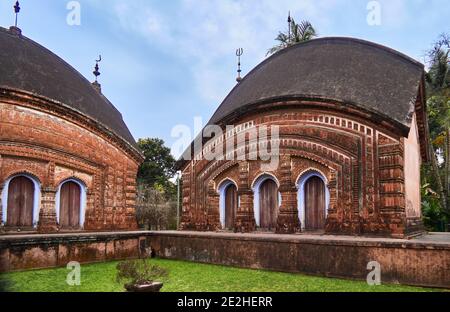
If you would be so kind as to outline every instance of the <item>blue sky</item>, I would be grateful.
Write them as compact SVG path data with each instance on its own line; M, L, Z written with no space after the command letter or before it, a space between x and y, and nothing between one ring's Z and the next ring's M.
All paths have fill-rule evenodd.
M367 22L369 0L147 0L79 0L81 7L81 26L70 26L66 23L68 0L21 0L22 11L19 17L19 25L25 35L50 49L72 65L91 81L95 58L101 53L103 57L100 81L104 93L122 113L124 119L135 138L148 137L158 137L164 139L169 147L176 140L170 136L173 126L182 124L193 128L194 117L199 116L206 123L216 108L235 84L236 72L235 48L242 47L245 51L242 61L244 75L265 58L266 51L275 43L274 39L279 30L285 30L288 10L296 20L307 19L315 26L320 36L347 36L365 39L389 46L423 62L425 52L442 32L450 32L450 0L380 0L381 26L370 26ZM13 9L14 0L0 0L0 25L7 28L14 23Z

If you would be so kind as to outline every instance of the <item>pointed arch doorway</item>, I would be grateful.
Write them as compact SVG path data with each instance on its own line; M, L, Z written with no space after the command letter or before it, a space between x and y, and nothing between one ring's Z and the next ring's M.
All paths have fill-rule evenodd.
M305 192L304 190L305 198L305 230L310 231L316 231L325 229L326 214L326 202L325 185L322 179L316 176L312 176L305 184Z
M257 227L260 231L272 231L276 230L280 205L281 205L281 195L279 191L279 183L275 176L268 174L264 174L254 179L256 180L252 183L252 187L254 194L254 210L255 220Z
M235 220L237 212L238 204L238 195L236 186L234 184L230 184L226 189L225 194L225 228L228 229L234 229L235 227Z
M271 179L267 179L260 187L259 193L260 207L260 227L263 229L271 230L275 229L277 225L277 221L279 206L279 200L278 187L276 183Z
M79 185L72 181L68 181L61 186L60 195L60 207L59 224L62 229L75 229L80 227L80 221L81 199L81 189Z
M220 221L222 229L227 230L234 230L236 223L236 218L237 212L239 205L239 198L237 185L234 181L227 179L220 183L218 190L220 197L220 208L219 206L220 214Z
M302 226L302 230L314 232L315 231L325 231L326 223L330 201L330 195L325 176L321 173L315 170L311 170L303 174L299 177L297 185L299 190L298 197L299 218Z
M25 176L18 176L9 181L7 207L7 220L6 225L12 227L33 227L33 214L35 199L35 186L32 180Z

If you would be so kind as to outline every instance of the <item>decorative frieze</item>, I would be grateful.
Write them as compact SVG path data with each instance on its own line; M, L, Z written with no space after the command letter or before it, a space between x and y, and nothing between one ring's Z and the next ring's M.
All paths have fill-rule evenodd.
M57 228L56 219L57 188L68 179L76 179L86 186L85 215L84 231L131 230L137 229L135 214L136 175L139 164L137 151L131 151L129 147L125 147L100 129L93 128L79 119L74 120L72 115L61 116L62 111L50 111L42 99L35 103L30 95L26 100L20 98L20 93L16 93L13 99L1 97L0 102L1 109L0 120L2 135L0 142L0 185L15 175L22 174L30 176L39 182L40 189L36 189L40 197L38 231L44 233L55 232Z
M281 204L278 216L277 233L294 233L300 230L299 205L301 198L298 182L299 177L304 170L318 171L326 179L327 197L327 217L325 229L329 234L370 235L388 235L397 236L405 232L404 223L405 196L404 187L403 147L396 134L391 133L391 128L383 132L379 130L379 126L368 121L366 125L362 119L355 120L350 116L337 112L333 113L316 111L309 112L299 109L288 109L280 111L263 112L252 115L237 123L242 124L251 121L252 127L278 125L280 137L276 140L270 139L265 143L279 143L279 165L270 172L280 183L279 188ZM183 229L215 228L210 223L217 222L220 197L208 191L208 183L213 180L216 185L227 178L238 183L239 205L236 220L236 231L247 232L255 230L254 200L255 192L250 185L257 176L264 173L260 166L265 162L258 160L221 160L214 161L196 160L183 168L190 174L183 175ZM247 156L253 150L251 146L257 143L249 141L244 148ZM226 140L220 140L211 145L224 144Z
M57 190L52 187L44 187L41 191L41 200L39 218L38 231L41 233L53 233L58 231L58 228L56 214L56 196Z

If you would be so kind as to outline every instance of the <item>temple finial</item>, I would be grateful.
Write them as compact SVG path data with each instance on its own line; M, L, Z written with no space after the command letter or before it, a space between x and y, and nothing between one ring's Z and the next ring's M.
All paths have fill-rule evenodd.
M18 27L18 15L21 9L19 1L16 1L16 2L13 8L14 8L15 16L15 21L14 26L11 26L10 28L10 32L13 34L20 36L22 33L21 29L19 28Z
M244 51L242 48L240 48L236 50L236 55L238 58L238 69L237 71L238 75L236 79L236 80L238 83L242 81L241 74L242 70L241 69L241 56L243 55Z
M98 76L102 75L101 74L99 70L99 64L102 60L101 54L100 56L99 54L99 58L100 59L96 60L96 63L93 74L94 74L95 78L95 82L99 81L98 80Z
M93 73L95 77L95 81L92 84L97 91L101 93L101 84L98 83L98 78L101 74L99 70L99 64L102 60L102 56L100 55L99 54L99 59L96 60L96 64Z
M291 42L291 37L292 19L290 13L290 12L289 10L288 17L288 44L292 43Z
M15 18L15 25L16 29L18 25L18 14L20 13L20 9L21 10L19 1L17 0L14 6Z

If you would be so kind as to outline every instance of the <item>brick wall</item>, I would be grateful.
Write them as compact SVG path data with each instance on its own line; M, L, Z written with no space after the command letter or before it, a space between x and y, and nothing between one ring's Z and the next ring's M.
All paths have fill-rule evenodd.
M287 272L298 272L322 276L366 280L370 271L367 267L369 263L375 261L379 263L381 271L381 280L383 284L389 283L421 286L450 288L450 244L447 237L445 242L438 242L414 240L403 240L384 238L370 238L305 235L246 234L214 233L192 233L161 232L148 236L148 242L157 257L172 259L256 269L263 269Z
M283 199L278 222L278 233L293 233L298 231L297 192L299 178L305 173L312 170L319 172L326 178L331 197L326 225L326 233L361 235L372 235L402 237L408 233L405 209L404 150L404 140L400 130L385 122L378 122L371 116L358 112L348 112L343 109L316 108L299 108L302 103L296 102L296 108L278 108L287 103L272 103L272 109L258 110L243 116L238 116L226 122L234 125L244 133L254 127L267 126L279 126L280 136L279 166L275 169L265 173L261 166L262 160L253 160L249 157L253 143L249 137L246 142L246 160L240 160L236 157L238 150L232 152L235 156L234 160L194 160L186 164L183 170L183 204L182 229L206 230L219 227L219 195L217 191L221 182L228 179L237 183L241 204L238 211L236 231L250 232L255 229L254 220L252 183L260 175L264 173L271 175L280 182L280 191ZM231 139L224 136L222 139L216 137L204 144L204 149L209 150L213 144L222 144L226 151L226 141ZM237 142L237 136L243 134L233 133L233 139Z
M139 154L126 145L123 140L115 136L90 119L66 108L37 98L1 96L0 101L0 192L4 187L8 178L18 174L27 174L39 182L41 195L38 231L43 232L57 232L56 215L56 196L58 187L67 179L76 179L86 186L86 206L84 230L128 230L136 228L135 211L136 177L138 167L141 160ZM0 200L0 216L4 207Z

